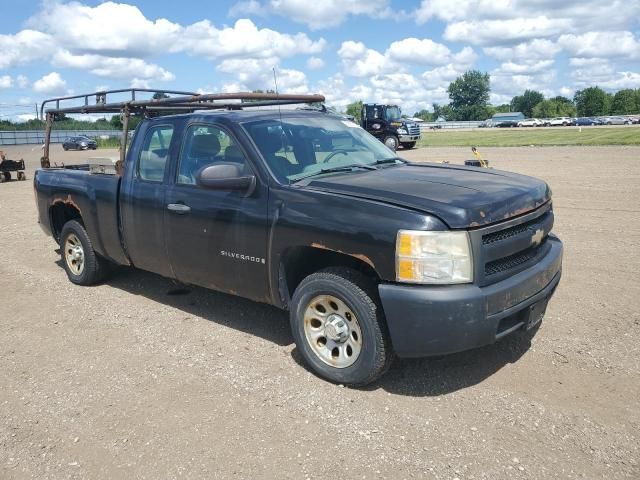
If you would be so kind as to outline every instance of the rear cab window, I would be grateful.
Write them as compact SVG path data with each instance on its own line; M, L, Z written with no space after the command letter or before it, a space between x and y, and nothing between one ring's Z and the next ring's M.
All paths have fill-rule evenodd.
M160 125L151 127L147 132L138 159L138 168L137 172L140 179L153 182L163 182L171 141L173 135L174 127L170 125Z

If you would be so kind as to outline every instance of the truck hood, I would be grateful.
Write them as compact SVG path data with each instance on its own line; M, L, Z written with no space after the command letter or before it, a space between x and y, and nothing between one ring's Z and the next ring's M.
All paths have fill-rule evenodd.
M514 217L535 209L550 200L552 191L544 181L526 176L498 170L436 164L408 164L402 166L388 167L373 171L355 172L314 179L307 184L308 188L378 201L401 206L437 216L451 228L466 228L487 225Z

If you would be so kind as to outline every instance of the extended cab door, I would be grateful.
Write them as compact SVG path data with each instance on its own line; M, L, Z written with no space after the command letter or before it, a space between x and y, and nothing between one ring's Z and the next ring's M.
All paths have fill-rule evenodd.
M169 160L174 155L174 125L170 123L151 123L142 124L127 158L127 165L122 183L120 197L123 237L127 252L134 266L169 277L173 276L168 259L165 241L165 179L168 175Z
M180 281L239 295L256 300L269 301L267 266L267 200L268 188L258 180L252 193L248 195L244 192L206 189L196 185L197 173L206 166L218 163L232 163L240 166L245 175L255 174L245 151L228 130L218 125L203 123L192 123L185 129L177 163L168 182L165 200L166 205L165 214L167 247L171 265L175 275Z

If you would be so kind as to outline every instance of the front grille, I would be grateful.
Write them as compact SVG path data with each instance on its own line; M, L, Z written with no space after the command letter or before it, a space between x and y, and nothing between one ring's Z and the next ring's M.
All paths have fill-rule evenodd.
M525 232L529 229L533 231L537 230L538 226L545 222L550 214L549 211L542 216L521 224L502 230L497 231L483 236L482 241L483 245L487 245L502 241L521 234Z
M420 127L416 124L410 124L407 126L407 130L409 134L410 135L419 135L420 133Z
M519 218L507 221L502 224L491 226L472 233L472 243L478 254L476 258L475 268L478 273L478 283L482 286L491 284L501 281L530 267L549 249L548 236L552 229L554 218L550 205Z
M543 246L543 244L536 247L533 247L509 256L486 263L484 273L486 277L507 271L515 268L531 260L537 256Z

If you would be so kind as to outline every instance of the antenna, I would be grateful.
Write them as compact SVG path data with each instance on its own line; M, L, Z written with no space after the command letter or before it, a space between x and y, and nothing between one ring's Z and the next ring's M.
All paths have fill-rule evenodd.
M278 105L278 111L281 129L281 141L282 149L285 157L289 162L285 141L285 131L283 122L282 118L281 107L282 106ZM272 68L274 81L275 91L276 95L279 95L277 82L277 78L275 66Z
M275 67L272 68L274 80L275 92L277 95L278 93L277 78L276 71Z

